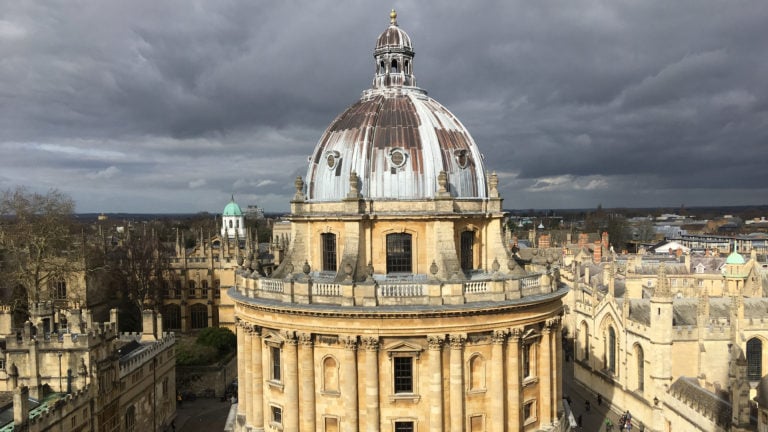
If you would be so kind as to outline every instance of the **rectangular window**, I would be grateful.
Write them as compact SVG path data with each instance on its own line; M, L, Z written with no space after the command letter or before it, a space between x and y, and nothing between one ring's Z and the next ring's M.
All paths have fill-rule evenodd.
M336 241L336 235L332 233L324 233L321 235L322 243L322 271L337 271L337 264Z
M411 421L396 421L395 424L395 432L414 432L414 423Z
M404 233L396 233L386 235L386 259L387 273L412 273L412 239L410 234Z
M282 424L282 410L280 407L272 406L271 409L272 418L272 422L278 424Z
M461 251L461 264L462 270L467 271L474 269L474 265L473 261L474 255L473 249L474 241L474 232L470 231L465 231L461 233L460 243Z
M531 376L531 356L532 344L525 344L522 351L523 357L523 377L526 378Z
M413 393L413 357L394 357L394 387L395 393Z
M271 347L272 367L272 379L275 381L281 381L281 361L280 354L281 356L280 348L275 347Z
M536 417L536 411L535 400L524 403L523 408L524 422L528 423L529 422L535 421Z

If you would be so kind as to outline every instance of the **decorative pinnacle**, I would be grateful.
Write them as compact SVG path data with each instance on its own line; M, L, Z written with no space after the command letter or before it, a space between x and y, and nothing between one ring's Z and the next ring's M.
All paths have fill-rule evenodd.
M394 8L393 8L390 13L390 21L391 25L393 25L397 26L397 13Z

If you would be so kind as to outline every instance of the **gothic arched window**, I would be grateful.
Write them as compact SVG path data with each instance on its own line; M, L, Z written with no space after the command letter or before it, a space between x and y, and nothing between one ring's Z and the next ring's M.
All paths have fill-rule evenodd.
M644 353L642 347L638 344L635 349L636 358L637 364L636 363L637 375L637 389L642 392L644 389Z
M163 328L169 330L181 330L181 315L180 306L175 304L167 304L163 309Z
M190 307L191 323L191 329L197 329L204 328L208 327L208 321L207 306L203 304L195 304Z
M762 341L757 338L753 338L747 341L746 351L747 363L747 378L751 381L759 381L762 377Z
M609 326L608 331L607 351L606 355L607 369L614 374L616 373L616 334L614 328Z

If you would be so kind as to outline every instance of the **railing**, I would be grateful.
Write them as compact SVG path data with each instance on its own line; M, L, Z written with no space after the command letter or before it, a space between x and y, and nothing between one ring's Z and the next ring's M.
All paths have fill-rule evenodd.
M378 295L382 297L416 297L424 295L424 285L420 284L381 284L378 288Z
M341 296L341 288L339 284L323 283L314 283L312 287L312 295L323 296Z
M540 277L538 276L530 276L521 279L521 287L524 289L534 288L539 286L540 284Z
M485 293L489 291L489 285L487 281L471 281L464 283L464 293L467 294Z
M276 293L284 293L284 283L282 280L272 279L261 279L261 289L265 291Z

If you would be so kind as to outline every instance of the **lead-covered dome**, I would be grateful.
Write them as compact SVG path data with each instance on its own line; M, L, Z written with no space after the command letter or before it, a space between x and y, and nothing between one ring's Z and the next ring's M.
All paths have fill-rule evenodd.
M357 188L362 197L368 199L432 199L443 189L438 177L444 171L447 182L447 193L456 198L487 198L486 176L481 154L468 131L450 111L416 87L413 72L413 60L414 54L409 36L399 28L393 10L390 26L379 36L374 52L376 71L372 88L363 92L361 99L346 110L332 122L319 141L311 158L307 175L308 189L307 196L310 201L337 201L349 197L351 178L357 178Z

